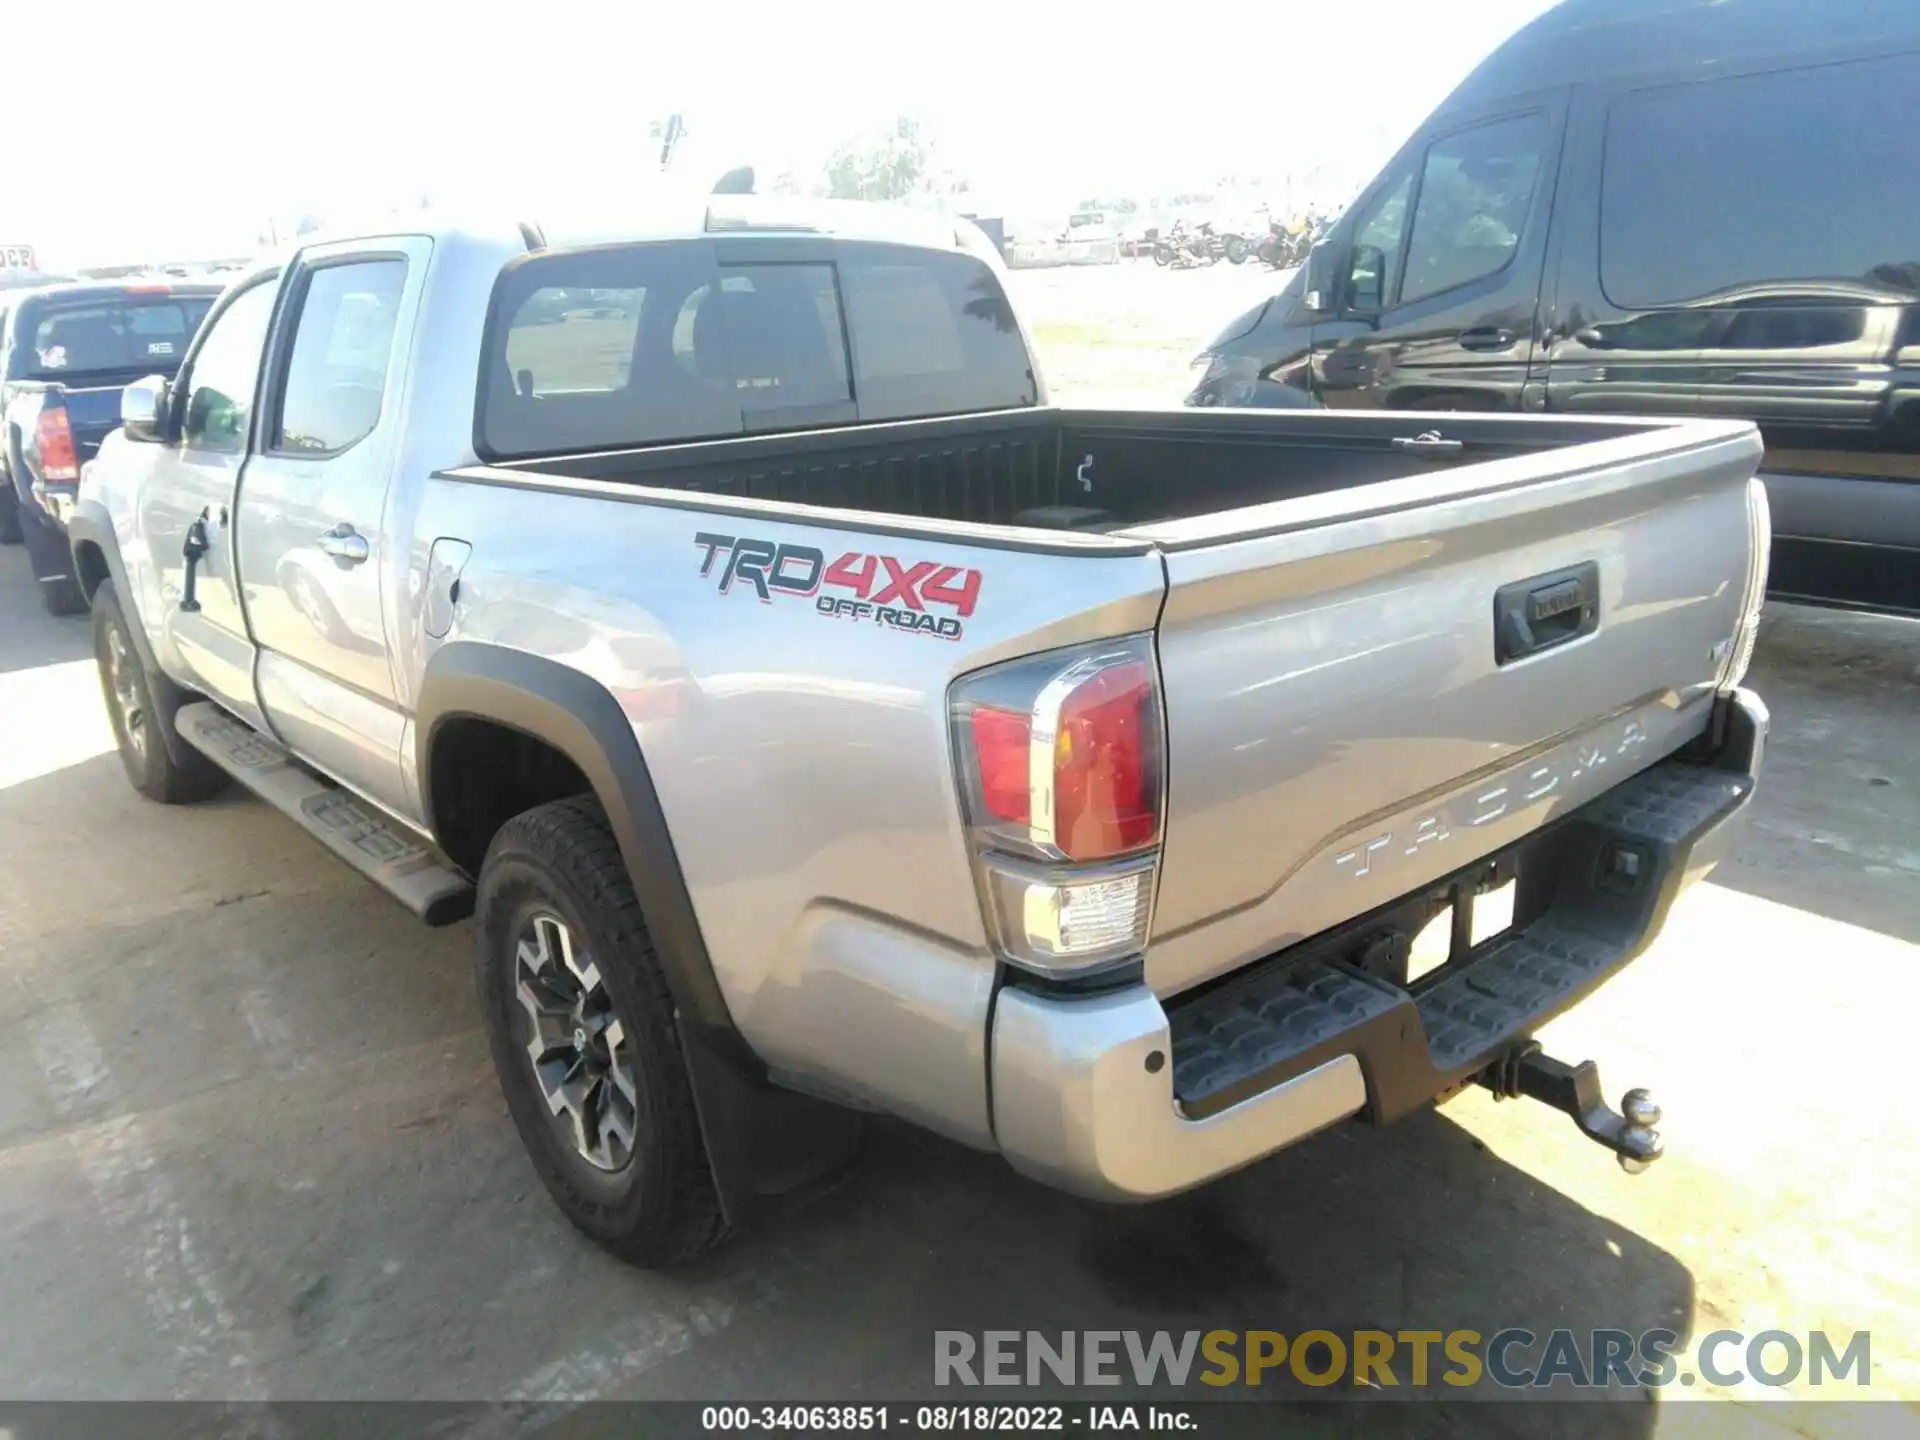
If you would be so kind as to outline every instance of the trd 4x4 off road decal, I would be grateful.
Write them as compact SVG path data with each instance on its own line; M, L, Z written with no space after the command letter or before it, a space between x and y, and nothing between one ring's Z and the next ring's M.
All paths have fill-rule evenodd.
M891 555L847 552L829 562L826 552L814 547L700 532L693 539L703 553L699 574L711 578L722 555L717 586L722 595L744 586L766 604L781 596L812 598L819 614L951 639L962 637L962 621L974 612L982 580L980 571L922 561L909 563ZM953 613L936 614L933 607Z

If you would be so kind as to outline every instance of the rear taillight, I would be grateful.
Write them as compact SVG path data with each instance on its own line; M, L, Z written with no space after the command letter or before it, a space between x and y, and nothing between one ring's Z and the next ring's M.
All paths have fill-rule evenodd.
M997 945L1008 960L1046 975L1081 971L1140 954L1144 947L1159 853L1164 766L1159 697L1150 638L1136 637L1023 659L966 677L952 690L951 715L963 805L972 837L984 911Z
M63 408L51 408L40 411L36 423L36 443L42 480L49 482L74 482L80 477L77 455L67 414Z

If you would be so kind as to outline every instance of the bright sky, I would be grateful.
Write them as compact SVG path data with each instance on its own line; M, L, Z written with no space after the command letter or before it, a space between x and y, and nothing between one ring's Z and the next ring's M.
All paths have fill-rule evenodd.
M411 0L181 0L9 5L1 126L14 161L0 190L0 243L34 244L45 267L248 253L271 217L284 228L304 212L337 218L415 201L568 227L613 221L662 183L647 123L678 109L689 126L671 181L705 190L729 166L755 164L764 184L785 168L810 181L834 145L910 113L929 125L947 165L972 180L984 211L1061 213L1083 194L1136 194L1207 188L1224 174L1320 174L1341 193L1368 176L1470 66L1549 0L1393 0L1340 7L1294 0L1188 7L1126 1L912 6L867 1L527 0L517 5Z

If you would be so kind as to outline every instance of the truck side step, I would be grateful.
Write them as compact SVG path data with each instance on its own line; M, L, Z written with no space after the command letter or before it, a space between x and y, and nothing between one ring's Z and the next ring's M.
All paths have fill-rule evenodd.
M307 830L333 852L432 927L454 923L472 914L474 894L467 880L440 860L418 837L349 791L333 786L299 764L284 748L206 701L183 706L174 717L179 736L248 789Z

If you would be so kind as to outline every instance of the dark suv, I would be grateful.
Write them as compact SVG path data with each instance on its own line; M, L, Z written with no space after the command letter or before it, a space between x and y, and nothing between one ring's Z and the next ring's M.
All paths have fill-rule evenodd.
M222 288L216 284L119 282L59 284L12 294L0 336L0 476L7 484L6 502L28 547L45 608L57 615L85 609L85 599L74 579L64 524L84 465L97 452L100 442L120 424L120 396L125 385L149 375L174 375L196 329Z
M1363 193L1281 295L1238 318L1203 352L1204 372L1187 403L1741 417L1761 426L1773 530L1771 594L1920 615L1920 183L1920 3L1892 0L1565 0L1506 42L1459 87Z

